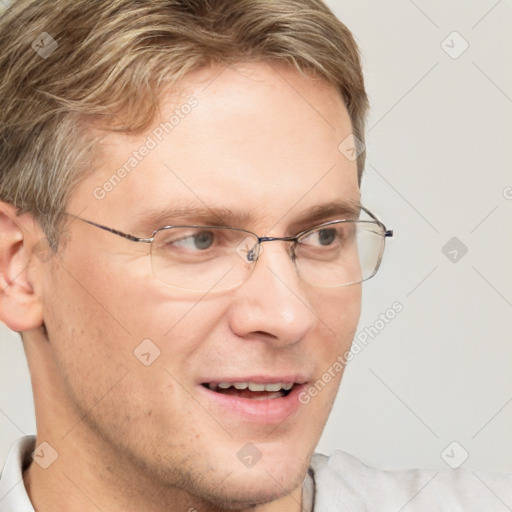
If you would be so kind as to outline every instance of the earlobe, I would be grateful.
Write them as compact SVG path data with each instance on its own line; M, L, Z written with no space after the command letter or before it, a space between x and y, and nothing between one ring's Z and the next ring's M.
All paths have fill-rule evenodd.
M33 258L32 252L29 247L30 243L24 230L21 218L17 216L15 206L0 201L0 320L14 331L21 332L39 327L43 324L42 311L42 304L39 296L35 290L34 284L31 280L29 271Z

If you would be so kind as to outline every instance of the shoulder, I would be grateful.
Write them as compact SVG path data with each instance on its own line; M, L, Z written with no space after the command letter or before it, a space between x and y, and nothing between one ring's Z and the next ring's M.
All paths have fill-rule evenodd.
M355 457L342 451L336 451L329 457L319 454L314 454L311 465L315 482L315 511L320 512L335 510L373 510L381 512L402 510L408 512L456 510L471 512L507 511L512 505L512 475L463 469L451 470L414 469L402 470L383 470L368 466Z

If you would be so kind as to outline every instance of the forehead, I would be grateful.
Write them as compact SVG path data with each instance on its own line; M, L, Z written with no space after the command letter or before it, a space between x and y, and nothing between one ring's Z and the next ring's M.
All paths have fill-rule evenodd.
M268 223L286 222L307 209L340 200L359 203L356 162L348 160L337 148L351 132L351 122L340 94L336 89L322 80L305 76L288 66L261 63L239 65L220 68L214 67L191 73L182 82L179 91L169 91L162 100L157 119L145 133L132 136L112 132L105 136L95 171L82 182L70 200L72 212L85 211L87 216L126 229L132 228L136 219L146 217L145 212L224 208L238 215Z

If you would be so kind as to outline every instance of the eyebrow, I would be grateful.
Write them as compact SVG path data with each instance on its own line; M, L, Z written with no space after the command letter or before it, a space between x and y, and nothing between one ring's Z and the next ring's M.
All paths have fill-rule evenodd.
M205 205L200 207L196 206L183 206L165 209L153 209L147 210L140 214L134 216L136 230L154 230L168 225L187 224L192 224L216 226L224 226L241 227L248 224L253 220L253 216L246 212L236 212L227 208L209 207Z
M134 230L145 233L168 225L191 224L217 226L226 226L245 229L255 221L255 215L249 212L234 211L228 208L209 207L205 205L200 207L192 205L163 209L151 209L134 216ZM313 206L298 214L288 226L288 231L294 233L316 224L336 219L356 219L360 216L361 206L357 201L339 200L323 204ZM283 219L291 213L289 211Z
M316 224L322 223L331 220L355 219L359 218L361 210L361 206L359 202L348 200L340 200L320 205L316 205L299 214L290 224L289 229L293 232L297 232L305 228L312 227Z

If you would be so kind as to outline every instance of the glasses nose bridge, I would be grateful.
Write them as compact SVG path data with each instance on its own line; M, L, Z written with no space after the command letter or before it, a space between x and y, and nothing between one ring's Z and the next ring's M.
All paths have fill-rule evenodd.
M258 243L260 244L264 242L275 241L279 241L294 242L296 241L296 237L272 237L265 236L261 237L257 237L258 239Z
M259 258L262 253L262 243L269 242L282 241L291 243L295 243L296 241L296 237L275 237L263 236L261 237L256 235L256 239L259 249L256 258L252 261L256 262Z

